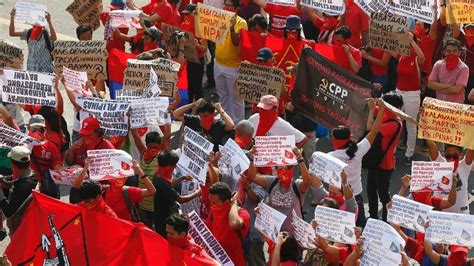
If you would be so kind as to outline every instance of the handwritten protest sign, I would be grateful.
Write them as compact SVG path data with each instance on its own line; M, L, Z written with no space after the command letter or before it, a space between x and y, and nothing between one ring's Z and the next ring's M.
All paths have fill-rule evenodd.
M410 192L417 191L425 190L432 191L450 191L452 184L452 178L453 174L454 162L437 162L417 161L413 161L412 166L412 172L410 186Z
M53 87L53 75L35 72L31 72L20 70L4 69L3 73L0 77L2 80L2 101L12 103L34 105L38 105L56 107L56 102L55 90Z
M388 210L388 214L387 218L388 222L413 230L424 233L425 231L424 227L427 220L428 214L434 207L427 205L396 195L394 195L392 199L392 207Z
M46 26L47 22L45 17L45 13L47 9L47 6L42 4L33 3L19 2L15 2L15 15L14 19L15 23L23 23L33 25Z
M116 100L121 101L131 101L137 99L143 98L143 89L134 89L136 90L128 89L122 89L124 88L116 90Z
M128 111L130 106L130 102L122 102L111 100L105 100L97 98L87 97L77 97L76 101L81 108L85 111L94 116L99 120L101 128L105 129L105 134L111 136L124 136L128 134L128 117L126 114Z
M333 62L309 48L304 48L301 55L299 62L295 85L295 91L292 95L292 100L293 104L298 111L310 119L327 127L332 128L341 125L348 126L356 139L360 138L365 132L369 109L366 104L361 104L367 98L372 98L371 93L373 89L372 84L348 72Z
M355 223L355 215L354 213L331 208L325 207L320 205L316 207L314 216L318 226L316 229L316 235L317 235L327 240L336 242L341 243L351 244L355 244L356 238L354 231Z
M291 6L295 6L295 1L293 0L269 0L268 3L272 3L276 5Z
M341 180L340 176L342 171L347 165L347 164L340 160L328 154L319 151L312 154L312 159L313 159L310 165L310 172L313 173L319 177L325 182L329 184L333 185L337 187L341 187Z
M474 149L474 106L451 102L443 101L428 97L426 97L423 102L423 107L420 113L418 133L418 137L421 138L455 145L471 149Z
M187 61L196 63L200 63L200 60L198 56L197 51L196 40L194 36L191 32L185 31L177 27L164 23L162 22L161 29L163 33L163 38L166 43L167 50L172 56L177 55L179 46L179 42L180 38L184 38L184 56Z
M401 54L408 55L410 50L410 39L407 34L409 31L409 27L412 21L410 19L390 13L384 13L381 12L377 13L372 13L371 17L370 32L370 46Z
M293 216L292 224L294 231L294 236L300 246L306 249L316 249L315 238L316 238L315 233L315 231L309 223L298 217L297 213L293 209Z
M448 0L446 8L446 20L448 24L465 24L474 23L474 2L471 0Z
M220 244L215 238L208 228L195 211L188 214L189 222L189 234L193 239L195 243L205 249L208 254L219 262L222 266L233 266L234 264L230 258Z
M57 74L61 74L64 66L76 71L86 71L89 79L107 79L107 70L106 66L107 62L107 54L105 41L56 41L52 54L54 58L55 72Z
M275 67L270 67L244 62L240 64L239 71L236 81L236 87L239 93L239 95L243 100L254 103L258 103L263 95L273 95L278 99L280 98L280 94L284 86L286 77L283 70Z
M87 155L90 165L89 169L89 173L90 179L97 180L109 179L122 178L126 178L135 175L132 166L132 157L126 152L122 150L112 149L102 149L100 150L88 150Z
M208 157L213 148L213 144L203 137L191 129L185 126L184 131L184 144L182 148L182 153L177 164L182 171L191 176L197 180L202 184L205 184L206 175L208 168Z
M281 227L285 220L287 216L274 209L263 202L258 205L259 207L259 211L256 216L255 221L254 227L260 232L267 237L272 240L276 243Z
M110 26L110 27L115 28L132 28L141 29L140 20L140 15L141 11L139 10L114 10L109 12Z
M150 68L154 69L158 77L158 85L161 90L161 96L166 97L173 97L178 79L177 75L180 68L180 64L173 61L161 58L155 60L145 61L134 59L127 59L127 67L124 76L124 80L123 89L147 88L149 84L150 74Z
M65 10L70 13L77 24L80 25L87 24L92 26L95 31L100 25L100 20L99 16L100 16L99 4L102 4L102 0L74 0Z
M23 50L14 44L6 40L0 40L0 68L4 68L8 67L10 68L21 69L23 68L23 64L24 58Z
M6 125L2 123L0 123L0 147L3 147L12 148L16 146L26 145L28 146L41 145L41 143L27 135Z
M345 5L343 0L335 0L337 1L329 0L317 0L319 1L311 0L302 0L301 3L302 6L306 6L317 10L328 15L333 16L341 15L345 13Z
M131 106L130 127L133 129L137 128L141 128L151 126L158 126L171 123L171 117L168 112L169 102L169 98L165 97L158 97L156 98L147 98L135 99L130 101Z
M425 239L429 240L434 243L438 243L452 245L457 245L469 247L474 247L474 229L472 225L474 224L474 215L452 213L448 212L430 211L428 215L429 225L426 231Z
M60 170L53 170L51 169L49 170L51 177L55 184L60 185L73 186L74 182L79 175L82 171L83 168L79 167L75 167L73 168L67 168Z
M224 146L220 146L220 153L221 155L218 163L219 167L222 171L226 171L233 179L238 180L243 173L249 168L250 162L248 158L245 154L243 150L236 144L234 140L228 139Z
M65 87L76 95L85 96L92 96L93 94L91 90L86 86L87 81L88 81L86 72L83 72L75 71L66 67L63 67L63 71L62 73L64 80Z
M256 168L257 167L286 166L287 165L296 165L297 163L296 157L292 151L295 146L295 139L294 135L290 135L286 136L255 136L255 146L256 152L254 160Z
M186 215L192 212L192 211L196 211L199 212L200 210L201 203L201 199L202 198L198 197L192 200L185 203L181 203L181 211ZM182 181L181 194L183 196L189 195L193 193L198 189L199 189L199 183L197 180L194 179L190 180Z
M235 13L216 8L199 3L197 5L195 20L196 32L196 37L197 37L209 40L219 44L223 42L226 37L228 31L230 26L230 20L234 15Z
M369 218L363 232L362 237L364 237L364 247L365 251L361 260L361 265L398 265L401 261L401 257L400 253L404 248L405 242L397 232L388 224L380 220Z
M390 6L391 13L398 15L415 19L421 21L425 23L432 24L434 20L433 9L434 4L434 0L416 1L392 0L394 1L387 1Z

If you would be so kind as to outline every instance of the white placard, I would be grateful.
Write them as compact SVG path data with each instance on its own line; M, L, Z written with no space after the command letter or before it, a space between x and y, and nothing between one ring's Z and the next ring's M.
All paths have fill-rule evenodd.
M55 184L60 185L73 186L74 182L81 172L82 172L83 168L79 167L75 167L73 168L65 168L61 170L53 170L51 169L49 170L51 177Z
M193 130L185 126L184 133L184 144L182 148L182 153L180 157L177 165L185 174L189 175L194 178L200 182L200 184L204 184L206 180L206 176L208 168L208 157L213 148L213 144Z
M294 231L294 236L300 246L306 249L316 249L315 237L315 231L310 224L303 220L304 219L299 218L295 210L291 210L293 211L293 217L292 224Z
M268 3L272 3L276 5L291 6L295 6L295 1L293 0L269 0Z
M312 157L312 161L310 164L310 172L313 173L319 177L325 182L339 188L341 187L342 181L340 177L342 170L348 165L337 158L325 153L317 151L317 152L313 153Z
M132 159L131 155L126 152L122 150L110 149L102 149L98 150L88 150L87 154L89 161L90 166L89 169L89 173L90 179L97 180L124 178L135 175L135 174L132 168Z
M186 215L192 212L193 211L199 212L200 211L201 201L201 197L196 197L198 198L195 198L190 201L181 204L181 211ZM199 183L197 180L193 179L191 180L186 180L182 182L181 195L184 196L189 195L193 193L197 190L199 189Z
M70 69L64 66L63 65L63 70L62 74L64 79L64 81L66 88L67 89L71 91L76 95L85 96L92 96L93 94L91 90L86 86L87 80L88 82L87 72L81 72Z
M276 243L282 225L287 217L287 216L276 210L272 208L263 202L258 205L259 207L259 211L256 216L254 227L260 232L270 239L275 243Z
M2 123L0 123L0 147L4 147L11 148L18 146L26 145L27 146L42 145L42 143L41 143L27 135L6 125Z
M110 22L109 22L111 27L114 28L132 28L141 29L140 20L140 15L141 11L139 10L114 10L109 12Z
M47 22L45 17L45 13L47 9L47 6L42 4L22 2L15 2L15 17L14 19L15 23L23 23L33 25L46 26Z
M428 214L434 207L427 205L396 195L394 195L392 199L392 207L388 210L388 214L387 218L388 222L413 230L424 233L425 231L424 227L427 220Z
M158 97L156 98L144 98L134 99L130 101L131 107L130 125L132 129L145 127L152 126L158 126L172 123L171 122L171 117L168 112L169 102L169 97Z
M405 241L401 237L391 226L384 222L376 219L369 218L363 232L362 236L364 239L364 249L371 252L365 252L361 260L361 265L393 265L394 260L397 266L401 261L401 257L400 252L404 249Z
M231 175L234 180L238 180L243 173L249 168L250 161L241 148L236 144L234 140L228 139L225 145L220 147L220 152L221 156L218 163L220 169L226 169L229 175Z
M425 23L432 24L434 20L433 8L434 4L434 0L416 1L411 1L393 0L388 2L390 8L390 12L401 16L408 17L421 21Z
M355 225L355 215L354 213L331 208L326 207L318 205L315 210L315 214L314 216L318 226L315 234L327 240L339 243L351 244L355 244L356 240L354 229Z
M148 87L145 90L143 94L143 97L148 98L154 98L159 97L159 96L161 93L162 92L158 84L158 76L153 68L150 68L150 75Z
M451 185L452 179L454 166L454 162L439 162L417 161L412 161L412 172L410 186L410 192L425 190L432 191L450 191L452 184Z
M343 0L317 0L319 1L311 0L302 0L301 3L302 6L306 6L317 10L330 16L334 16L341 15L345 13L346 8L345 4Z
M469 247L474 247L474 215L452 213L435 211L431 211L428 215L429 225L426 229L426 233L425 238L434 243L439 243L451 245L457 245Z
M4 69L3 73L0 77L2 80L2 101L5 102L29 105L38 105L55 107L57 103L56 102L55 90L53 86L53 81L54 77L53 75L36 72L31 72L20 70Z
M255 146L256 152L254 160L256 167L266 167L279 166L296 165L297 163L296 157L293 153L293 149L295 146L295 135L290 135L288 136L255 136Z

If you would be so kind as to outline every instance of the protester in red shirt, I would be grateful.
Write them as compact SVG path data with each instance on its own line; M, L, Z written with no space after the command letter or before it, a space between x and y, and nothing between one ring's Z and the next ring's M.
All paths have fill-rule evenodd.
M151 12L145 12L148 10L142 10L144 11L143 16L145 18L149 18L151 22L151 23L155 24L156 27L161 30L161 25L162 23L171 24L173 8L167 0L158 0L153 3L152 4L151 8ZM132 0L130 2L134 5Z
M288 16L295 15L299 16L302 14L301 9L300 0L295 0L295 6L287 6L277 5L272 3L268 3L264 0L253 0L255 4L259 6L264 9L264 11L270 15L270 33L276 37L284 37L284 30L286 22Z
M326 44L331 43L334 31L339 23L339 16L329 16L323 13L322 16L314 9L310 8L305 8L305 11L309 18L317 29L319 29L319 34L317 38L318 43Z
M84 166L84 161L87 155L87 150L108 149L115 149L111 142L104 138L104 130L100 128L100 124L98 120L94 117L89 117L83 120L81 129L80 129L79 133L81 137L78 141L74 142L69 149L65 152L65 162L69 165L77 165Z
M188 234L189 228L189 220L185 215L181 214L173 214L166 219L166 237L169 243L197 255L203 255L208 256L205 250L200 246L196 244Z
M111 51L114 48L125 52L125 41L121 39L116 38L112 38L111 33L107 34L107 30L111 31L114 30L110 28L109 21L110 23L109 16L110 12L104 12L103 9L102 3L99 3L99 9L100 19L105 28L104 38L107 42L106 47L107 51ZM122 10L125 8L125 4L123 0L112 0L109 7L111 11L118 10ZM127 35L129 30L128 28L119 28L121 33Z
M77 205L86 209L86 210L103 214L112 216L117 218L117 216L113 210L106 204L101 194L101 186L99 182L94 180L84 180L80 186L79 191L80 196L82 201Z
M169 25L171 25L175 27L179 27L181 23L181 15L179 9L180 4L180 0L169 0L169 1L171 8L171 12L169 21Z
M349 41L352 35L351 31L347 26L342 26L335 30L333 38L332 43L336 46L342 47L349 59L350 69L346 69L355 74L358 73L362 65L362 59L361 52L356 48L350 45Z
M59 151L61 156L61 162L64 158L64 154L67 149L69 145L69 141L67 139L66 134L64 134L62 122L62 117L58 113L55 108L47 106L42 106L38 112L41 115L45 118L46 126L45 128L48 141L52 142L56 147Z
M349 42L350 45L358 49L364 46L368 43L369 27L369 17L360 7L355 4L353 0L348 0L346 4L346 9L345 13L341 17L341 25L348 26L352 33Z
M414 29L413 33L418 40L419 47L423 51L425 59L424 63L420 65L420 70L423 83L425 86L428 82L428 78L431 72L433 66L433 62L432 62L435 45L436 35L435 23L431 24L420 22L422 21L417 21ZM437 16L437 8L434 4L434 13L435 19Z
M237 193L232 196L229 186L225 183L221 182L217 182L209 188L209 199L211 203L211 209L208 217L206 223L211 232L224 249L236 266L242 266L246 265L246 262L244 254L244 241L247 237L250 228L249 223L250 217L248 212L244 209L239 208L237 205Z
M381 49L369 47L370 48L362 49L360 50L362 58L367 59L369 62L371 73L371 83L377 83L381 85L381 89L379 94L386 93L388 67L391 57L390 53Z
M137 31L137 34L134 36L130 36L122 34L117 28L114 32L114 38L118 38L130 43L132 53L138 55L148 51L154 50L154 49L158 48L162 33L162 32L155 27L154 26L150 27L146 27L141 31ZM148 23L143 23L146 24Z
M469 77L467 85L465 91L466 99L469 100L464 102L472 104L474 100L474 95L470 97L469 96L471 92L474 87L474 24L464 24L463 28L464 32L460 31L458 25L452 25L458 27L453 27L453 33L454 37L458 39L465 48L466 54L464 61L469 68Z

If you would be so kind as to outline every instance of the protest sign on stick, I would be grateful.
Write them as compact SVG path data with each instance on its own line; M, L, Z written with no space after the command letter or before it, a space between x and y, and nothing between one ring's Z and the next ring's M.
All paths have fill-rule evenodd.
M474 23L474 1L470 0L471 1L455 0L446 0L446 20L448 24L467 24Z
M220 153L221 155L218 163L219 167L222 171L226 171L234 180L238 180L243 173L249 168L250 161L242 149L235 142L235 141L229 138L224 146L220 146Z
M42 4L22 2L15 2L15 15L14 19L15 23L23 23L31 25L47 26L47 22L45 17L47 8L47 6Z
M132 157L126 152L122 150L110 149L103 149L99 150L88 150L87 155L90 165L89 169L89 173L90 179L97 180L111 179L122 178L126 178L134 175L134 171L132 167Z
M421 161L413 161L411 173L412 171L410 186L410 192L425 190L426 191L445 191L449 192L451 188L452 184L452 179L454 166L454 162L443 162Z
M400 252L404 250L405 242L401 237L390 225L380 220L369 218L363 232L362 237L364 237L364 247L365 251L361 260L361 265L399 265L401 258Z
M418 232L424 233L425 231L424 227L427 220L428 214L434 207L427 205L396 195L394 195L392 199L392 205L388 212L387 220L390 223L396 224L405 228L417 231Z
M131 106L130 127L133 129L137 128L141 128L151 126L158 126L172 123L171 122L171 117L168 112L169 102L169 97L158 97L156 98L144 98L134 99L130 101Z
M316 221L318 225L316 229L316 235L317 235L327 240L336 242L340 243L351 244L355 244L356 238L354 230L355 224L355 215L354 213L331 208L325 207L320 205L316 207L314 215Z
M179 40L184 37L184 55L186 60L190 62L199 63L200 65L200 60L198 56L197 51L196 40L194 36L191 32L185 31L177 27L164 23L162 23L163 38L165 41L167 46L167 50L172 56L177 54L179 51Z
M371 17L370 32L370 43L371 47L379 48L385 50L400 54L408 55L410 50L410 44L411 40L408 34L410 25L413 20L390 13L385 13L379 12L377 13L372 13Z
M259 207L259 211L256 216L254 226L257 230L270 239L275 243L277 242L278 235L280 231L282 225L287 217L287 216L274 209L263 202L258 205Z
M65 88L71 91L76 95L85 96L92 96L93 94L91 90L86 86L87 80L88 82L87 74L88 73L84 72L75 71L66 67L63 67L63 70L62 75L64 79Z
M387 1L390 7L391 13L401 16L415 19L421 21L425 23L432 24L434 19L433 11L433 7L435 2L434 0L420 1L413 1L395 0Z
M185 126L184 131L184 144L182 148L182 153L177 164L178 167L186 174L191 176L200 182L200 184L204 184L206 179L206 175L208 168L208 157L213 148L213 144L193 130Z
M80 25L87 24L92 26L94 30L98 29L100 25L100 15L99 4L102 4L102 0L74 0L65 10L70 13L77 24Z
M107 54L105 41L56 41L52 54L54 58L55 72L57 74L61 74L64 66L75 71L83 71L87 72L89 79L107 79Z
M310 163L310 172L313 173L319 177L325 182L332 185L337 187L341 187L341 181L340 175L343 170L347 165L347 164L340 160L328 154L319 151L312 154L312 163Z
M0 147L12 148L18 146L24 145L28 146L41 145L41 143L27 135L6 125L2 123L0 123Z
M457 245L469 247L474 247L474 229L472 225L474 224L474 215L452 213L448 212L430 211L428 215L429 224L426 230L425 239L429 240L434 243L438 243L452 245Z
M73 186L74 182L79 175L82 171L83 168L79 167L75 167L73 168L65 168L61 170L53 170L51 169L49 170L51 177L55 184L60 185Z
M343 0L338 0L334 1L330 0L302 0L301 3L302 6L307 6L307 7L315 9L321 12L331 16L336 16L344 14L346 8L345 4Z
M299 218L295 210L291 210L293 211L292 221L292 225L294 230L294 236L300 246L306 249L316 249L315 237L315 231L310 224L303 220L304 219Z
M141 11L139 10L113 10L109 12L109 16L110 22L109 26L113 28L132 28L141 29L140 20L140 15Z
M201 199L202 198L198 197L192 200L185 203L180 204L182 213L186 215L187 215L193 211L198 212L200 211L201 203ZM186 180L182 182L181 193L182 196L186 196L191 194L195 192L195 191L199 189L199 183L196 179L192 179L190 180Z
M279 166L296 165L297 163L296 157L293 152L295 145L295 139L294 135L290 135L286 136L255 136L255 146L256 152L254 161L256 167L264 167Z
M197 6L195 18L196 32L196 37L197 37L209 40L219 44L223 42L226 37L228 31L230 26L230 20L235 14L235 13L216 8L199 3L198 2Z
M279 99L281 92L284 87L286 78L283 70L275 67L271 67L253 64L248 62L244 62L240 64L239 71L236 81L236 88L239 92L239 96L244 100L253 103L258 103L263 95L272 95Z
M428 97L426 97L423 102L423 106L420 115L418 131L418 138L422 138L472 149L474 149L474 106L470 105L443 101Z
M207 253L216 260L223 266L233 266L234 264L228 255L217 240L215 238L206 225L195 211L188 214L189 222L189 234L193 239L195 243L205 249Z
M55 90L53 86L53 81L54 77L53 75L36 72L30 72L21 70L5 69L3 71L3 75L0 76L2 88L2 102L31 105L38 105L56 107L56 101Z
M23 68L23 64L24 58L23 50L14 44L6 40L0 40L0 68L10 68L21 69Z
M105 134L111 136L126 136L128 133L128 118L127 113L130 106L130 102L123 102L111 100L104 100L99 98L85 97L77 97L77 102L80 107L85 111L95 116L99 120L101 128L105 129Z

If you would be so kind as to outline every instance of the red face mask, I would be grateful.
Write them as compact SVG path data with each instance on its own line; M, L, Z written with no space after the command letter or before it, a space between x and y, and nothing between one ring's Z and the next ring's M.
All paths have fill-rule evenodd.
M256 133L257 136L264 136L270 129L273 125L276 120L278 120L278 110L274 108L269 110L266 110L262 108L259 108L259 122L258 127Z
M155 158L161 151L161 144L160 147L149 148L145 151L143 155L143 159L148 162Z
M93 149L100 140L101 138L97 136L91 135L83 135L82 138L87 149Z
M330 193L328 196L328 198L334 199L338 204L340 206L342 206L344 203L344 196L342 195L338 195Z
M40 38L44 28L43 26L36 26L36 25L32 27L32 29L30 37L31 40L38 40Z
M425 30L423 26L424 25L416 24L415 29L414 27L413 34L419 39L421 39L424 35L425 37Z
M189 242L188 238L186 236L184 237L169 237L167 238L168 242L180 248L183 248L187 246Z
M296 32L294 31L288 31L287 35L287 39L290 40L298 40L298 36L299 37L297 30Z
M332 142L333 144L334 150L342 149L350 140L351 139L338 139L332 138Z
M416 192L412 192L413 199L418 202L424 204L431 206L432 206L432 192L430 191L418 191Z
M121 178L117 179L113 179L109 181L112 188L122 188L125 184L125 180L124 178Z
M34 132L30 132L29 135L29 136L41 142L46 140L46 134L44 133L42 133L38 131Z
M465 265L467 258L467 254L462 252L457 252L455 253L451 253L448 257L448 266L452 266Z
M244 149L248 149L253 143L253 141L252 136L247 136L235 135L235 141L240 148Z
M293 169L291 168L287 169L281 169L277 170L277 173L279 180L280 185L285 188L289 188L290 184L291 184L293 176Z
M200 121L201 127L205 130L210 130L214 122L214 115L212 114L208 115L200 115Z
M214 214L219 215L225 215L229 213L231 206L229 201L228 201L221 204L215 204L211 205L211 210Z
M346 44L347 46L347 41L345 41L337 39L334 38L333 41L333 43L335 46L342 47L342 45Z
M471 27L465 27L464 29L465 37L467 45L468 46L473 46L474 44L474 26L469 26Z
M454 70L458 65L460 60L459 55L451 54L447 54L445 58L446 64L446 69L449 70Z
M159 171L159 175L164 179L168 181L171 181L173 172L175 167L173 166L159 166L158 171Z

